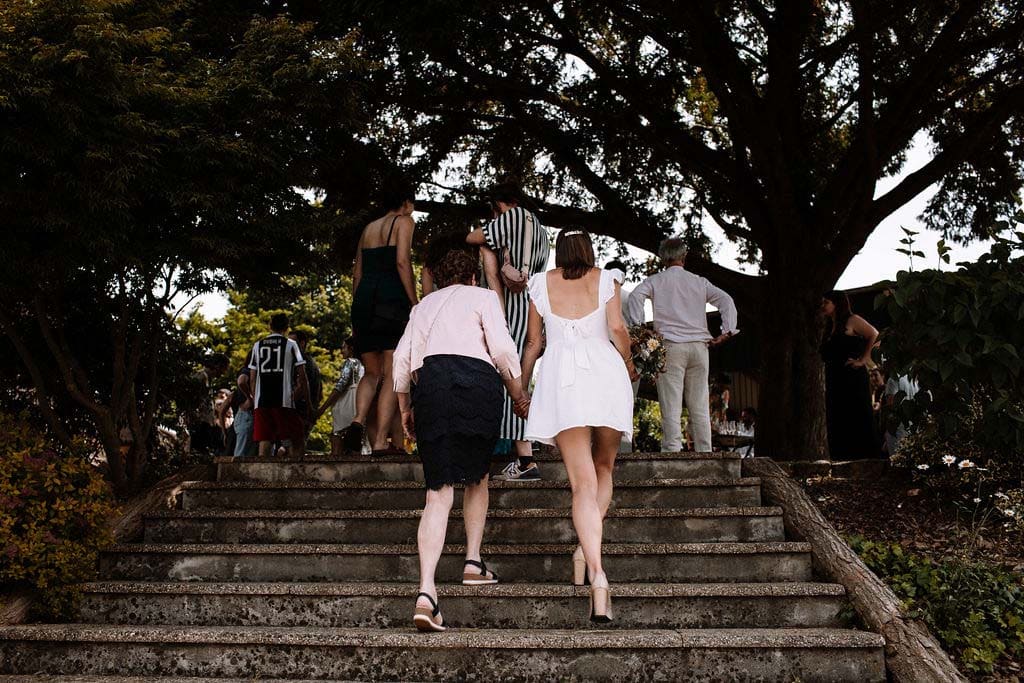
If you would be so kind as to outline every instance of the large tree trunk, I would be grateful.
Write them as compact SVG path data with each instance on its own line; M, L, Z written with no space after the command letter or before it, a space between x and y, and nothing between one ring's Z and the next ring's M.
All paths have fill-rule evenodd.
M800 272L785 272L778 275L770 274L764 278L757 325L761 349L761 370L756 441L756 450L759 455L779 460L811 460L823 458L827 452L825 417L823 367L818 352L820 332L820 293L800 279Z

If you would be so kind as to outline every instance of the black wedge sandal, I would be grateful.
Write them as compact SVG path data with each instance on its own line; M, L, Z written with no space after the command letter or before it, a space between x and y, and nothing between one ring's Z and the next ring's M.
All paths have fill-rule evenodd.
M478 562L474 560L465 560L464 565L470 565L480 569L480 573L471 573L464 571L462 583L468 586L491 585L499 583L499 579L495 573L489 571L483 561Z
M415 611L413 618L413 622L417 629L422 632L440 632L446 630L446 626L438 605L434 598L428 594L422 592L417 595L417 602L420 597L426 597L431 604L432 609L424 608L417 605Z

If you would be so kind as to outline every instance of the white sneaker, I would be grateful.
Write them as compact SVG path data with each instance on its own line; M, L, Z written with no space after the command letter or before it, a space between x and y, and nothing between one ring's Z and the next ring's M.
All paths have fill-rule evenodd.
M518 457L503 468L502 472L492 479L499 481L535 481L541 479L539 468L535 462L528 467L522 470L519 466Z
M518 465L518 458L515 458L503 468L499 474L498 474L491 478L496 481L509 481L516 480L522 471Z

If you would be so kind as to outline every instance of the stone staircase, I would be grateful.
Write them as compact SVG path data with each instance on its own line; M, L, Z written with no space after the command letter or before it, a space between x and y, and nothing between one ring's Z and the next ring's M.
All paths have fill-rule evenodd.
M465 587L454 581L461 576L463 532L459 509L452 514L447 547L438 570L440 605L452 630L422 635L410 627L418 572L415 537L424 495L421 470L415 458L373 458L219 461L217 481L186 484L177 509L147 516L143 542L118 546L101 556L100 581L86 586L78 624L9 626L0 630L0 681L99 681L216 679L221 680L502 680L885 681L882 638L843 626L844 588L813 580L809 545L786 540L780 508L762 506L759 480L740 477L740 460L734 454L682 454L624 454L617 465L614 503L605 527L605 566L613 587L615 622L598 630L587 620L587 588L570 586L574 534L564 467L549 455L541 461L545 481L517 483L493 482L484 556L503 581L496 587Z

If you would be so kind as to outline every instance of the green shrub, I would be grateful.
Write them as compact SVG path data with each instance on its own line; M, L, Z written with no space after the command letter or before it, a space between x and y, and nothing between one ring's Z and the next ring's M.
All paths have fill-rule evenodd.
M639 398L635 403L634 414L634 433L633 438L634 450L638 452L655 452L660 451L660 444L662 436L660 407L657 402Z
M939 562L906 552L898 543L868 541L860 537L848 538L851 546L872 570L884 580L903 601L909 616L923 619L946 649L952 653L967 670L989 674L999 659L1024 657L1024 584L1021 577L996 564L955 560L946 560Z
M116 511L110 487L100 473L79 454L61 454L54 450L39 433L10 416L0 414L0 431L5 435L0 450L0 583L27 586L37 590L36 614L44 619L69 615L76 596L76 584L89 579L95 573L98 550L111 541L110 524Z

